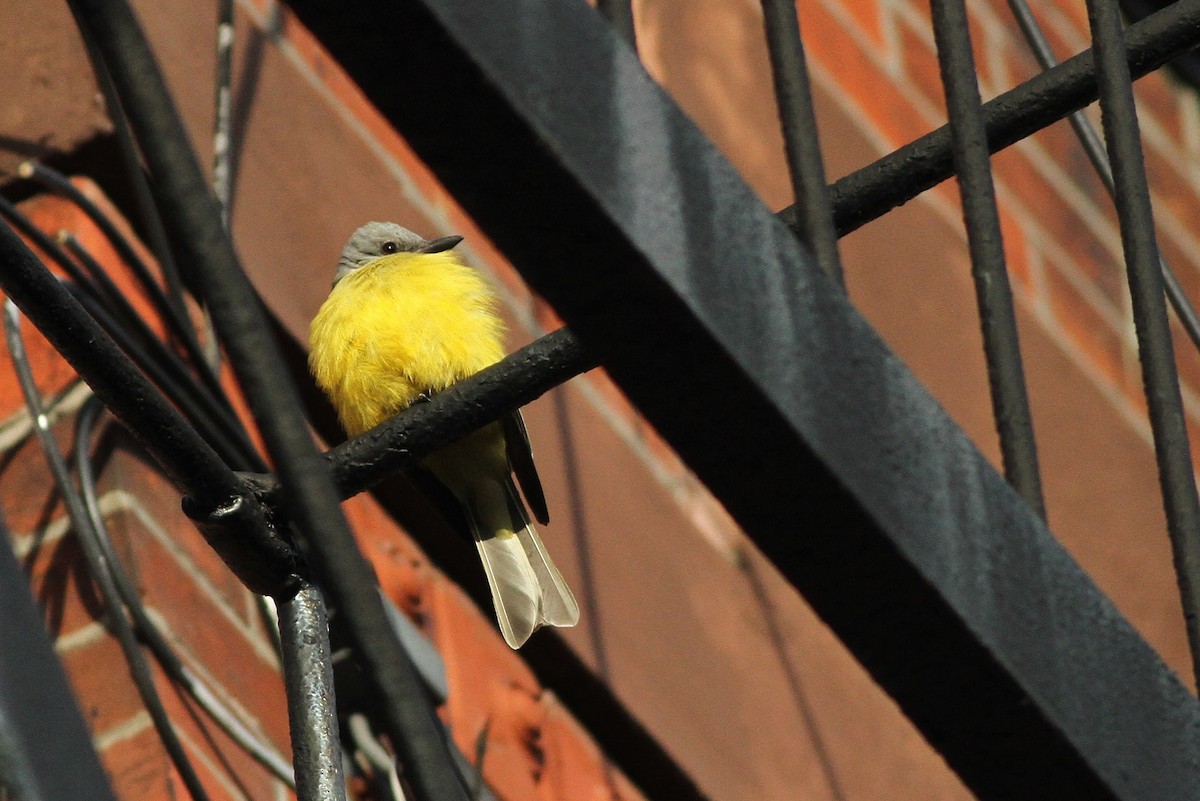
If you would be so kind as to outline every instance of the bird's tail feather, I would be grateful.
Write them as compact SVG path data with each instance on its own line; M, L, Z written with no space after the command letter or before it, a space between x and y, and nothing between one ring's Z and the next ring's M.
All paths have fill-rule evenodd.
M511 481L496 483L477 495L467 514L488 581L502 634L511 648L519 648L537 628L543 625L572 626L579 621L579 608L570 590L550 558L517 497Z

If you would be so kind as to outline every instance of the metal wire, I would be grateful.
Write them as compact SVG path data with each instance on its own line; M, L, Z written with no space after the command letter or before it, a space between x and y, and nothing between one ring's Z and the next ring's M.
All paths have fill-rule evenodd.
M35 431L43 450L93 579L102 596L109 624L120 645L135 685L167 753L194 801L208 801L208 796L175 732L155 686L153 677L120 602L118 590L113 583L105 552L99 545L83 503L71 481L69 471L49 426L19 328L20 316L16 306L11 300L4 300L4 323L7 344L21 390L35 425Z
M1129 69L1124 57L1123 23L1117 5L1109 0L1086 0L1095 53L1103 125L1116 193L1115 200L1127 270L1140 358L1168 526L1196 681L1200 681L1200 509L1165 304L1161 268Z
M833 221L831 200L821 150L795 0L761 0L776 97L795 203L797 226L802 240L809 246L822 269L838 284L844 286L837 234Z
M223 526L204 530L211 544L246 584L256 591L286 596L295 589L291 546L276 536L249 495L245 482L230 470L211 447L164 398L72 296L6 225L0 225L0 287L21 309L162 467L166 476L188 496L189 506L202 517L209 512Z
M1041 518L1046 518L1032 420L1026 388L1013 301L1007 273L984 124L964 1L960 0L932 0L932 20L949 117L953 155L965 220L976 296L980 314L990 390L1006 478Z
M195 330L185 312L178 311L158 284L149 267L111 220L88 198L63 175L43 164L27 161L19 166L19 175L35 181L67 198L87 214L114 247L122 261L128 266L168 328L179 340L191 359L202 381L217 395L221 394L220 382L208 363L197 340Z
M218 0L213 149L213 190L220 209L222 223L227 230L230 225L232 194L232 61L234 38L233 0Z
M1115 188L1111 169L1102 139L1088 118L1080 110L1069 115L1068 120L1102 183L1111 197L1115 197ZM1174 272L1160 252L1159 263L1168 299L1179 321L1195 347L1200 349L1200 317L1191 303ZM1049 70L1058 64L1049 43L1028 4L1023 0L1008 0L1009 6L1029 46L1043 70Z
M104 406L93 396L81 409L77 418L74 440L74 461L82 496L98 546L103 552L113 582L134 623L138 635L149 648L169 678L177 685L183 688L196 703L241 748L294 790L295 782L291 766L275 749L252 732L212 690L187 667L146 612L142 600L115 551L100 505L90 447L95 426Z

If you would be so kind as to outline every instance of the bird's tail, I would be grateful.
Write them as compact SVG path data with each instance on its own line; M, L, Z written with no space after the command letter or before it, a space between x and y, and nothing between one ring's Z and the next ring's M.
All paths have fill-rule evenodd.
M489 584L497 617L503 635L510 648L519 648L537 628L543 625L572 626L579 621L579 608L573 595L549 556L537 532L533 527L510 479L488 481L486 489L480 486L466 511Z

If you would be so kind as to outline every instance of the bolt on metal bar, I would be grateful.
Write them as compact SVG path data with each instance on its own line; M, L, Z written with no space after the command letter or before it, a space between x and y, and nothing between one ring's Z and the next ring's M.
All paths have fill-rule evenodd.
M357 546L339 506L336 490L309 434L297 394L283 365L258 299L240 265L190 145L184 126L129 4L121 0L71 0L73 11L91 28L160 194L164 217L179 237L181 267L189 271L202 291L281 478L287 515L312 553L311 567L346 622L359 660L380 701L382 716L419 801L466 799L466 793L438 719L406 652L396 638L376 590L372 570Z
M346 796L335 699L329 632L325 603L320 591L315 585L306 582L294 598L278 603L279 624L291 736L297 796L305 801L345 801Z
M813 252L819 265L835 282L844 287L844 278L838 248L838 238L833 222L831 198L823 161L795 0L761 0L777 104L795 202L797 228L802 239Z
M1115 188L1111 169L1103 141L1090 120L1080 110L1068 115L1068 121L1110 197L1115 197ZM1160 252L1159 263L1168 299L1180 323L1196 348L1200 349L1200 316L1188 298L1176 275ZM1059 64L1048 41L1028 4L1025 0L1008 0L1008 4L1029 46L1043 70L1048 70Z
M1096 62L1103 125L1116 193L1115 199L1127 271L1143 379L1158 464L1160 481L1193 664L1194 678L1200 683L1200 507L1165 304L1161 269L1129 68L1124 57L1123 23L1116 3L1111 0L1086 0Z
M921 137L874 162L839 179L831 186L835 223L842 237L954 175L948 124ZM994 154L1098 99L1092 50L1087 50L983 104L989 149ZM1132 77L1140 78L1200 43L1200 0L1180 0L1128 27L1125 55ZM795 210L790 206L779 215L794 228Z
M965 4L962 0L932 0L932 18L939 63L949 117L953 160L958 178L983 339L994 418L999 437L1005 476L1040 518L1046 518L1031 412L1026 388L1016 320L1004 251Z

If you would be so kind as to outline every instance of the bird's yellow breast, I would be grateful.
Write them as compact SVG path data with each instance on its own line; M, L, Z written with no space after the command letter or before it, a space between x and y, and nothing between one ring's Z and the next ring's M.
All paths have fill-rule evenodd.
M350 436L358 435L412 404L422 392L437 392L503 358L503 324L495 313L495 297L482 275L462 264L452 252L429 254L404 253L381 257L339 280L311 323L309 364L319 386L328 394Z

